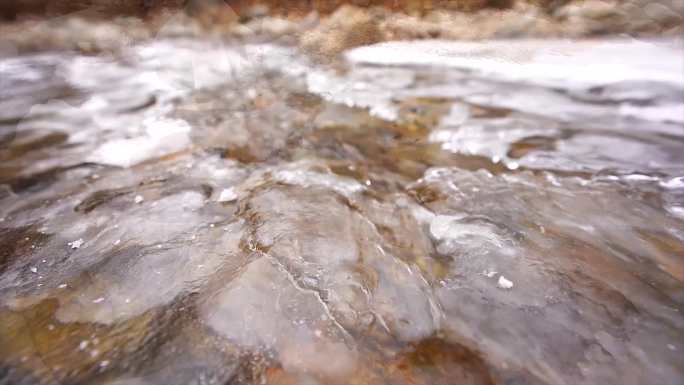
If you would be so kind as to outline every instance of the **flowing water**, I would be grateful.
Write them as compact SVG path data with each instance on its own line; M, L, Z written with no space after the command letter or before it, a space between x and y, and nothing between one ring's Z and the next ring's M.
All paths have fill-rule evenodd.
M351 50L339 63L315 64L295 49L278 43L234 43L180 38L133 45L117 53L88 56L58 51L0 58L0 384L573 384L681 385L684 377L684 49L681 41L532 41L476 43L390 43Z

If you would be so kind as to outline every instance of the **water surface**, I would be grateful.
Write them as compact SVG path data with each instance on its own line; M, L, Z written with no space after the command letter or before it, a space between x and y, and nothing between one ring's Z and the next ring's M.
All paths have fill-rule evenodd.
M174 39L135 45L115 54L44 53L0 58L0 383L24 384L680 384L684 375L681 356L684 345L684 80L681 41L540 41L473 43L433 42L386 44L352 50L335 66L316 65L289 46Z

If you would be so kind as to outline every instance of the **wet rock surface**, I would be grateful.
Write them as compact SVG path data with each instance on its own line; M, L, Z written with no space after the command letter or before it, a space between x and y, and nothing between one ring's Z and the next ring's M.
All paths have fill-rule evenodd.
M162 38L107 54L45 53L2 57L0 70L0 384L679 384L683 378L684 320L684 82L680 41L522 42L513 49L506 43L466 44L438 42L385 44L346 52L346 62L330 67L313 64L295 49L281 45Z

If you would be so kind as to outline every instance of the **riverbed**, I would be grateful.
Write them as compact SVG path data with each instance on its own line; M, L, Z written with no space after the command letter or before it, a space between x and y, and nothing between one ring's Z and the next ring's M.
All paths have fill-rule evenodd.
M205 39L161 39L132 45L114 53L87 54L53 51L0 57L0 384L574 384L680 385L684 372L684 49L682 40L529 40L464 43L442 41L392 42L348 50L339 60L323 65L281 41L239 42Z

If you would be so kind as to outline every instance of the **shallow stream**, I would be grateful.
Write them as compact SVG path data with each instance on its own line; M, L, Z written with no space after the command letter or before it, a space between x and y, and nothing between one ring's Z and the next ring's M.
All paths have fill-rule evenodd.
M390 43L350 50L339 63L317 64L286 45L172 39L134 45L116 54L93 56L51 52L0 58L0 384L167 384L593 384L678 385L684 378L684 49L681 41L536 41L469 43L442 42Z

